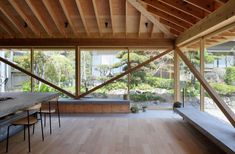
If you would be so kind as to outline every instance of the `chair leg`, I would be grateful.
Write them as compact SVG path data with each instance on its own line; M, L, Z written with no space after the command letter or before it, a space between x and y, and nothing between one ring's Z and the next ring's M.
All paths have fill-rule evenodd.
M44 137L43 124L42 118L41 107L40 109L40 113L39 111L40 117L41 125L42 139L44 142Z
M26 133L25 135L25 129L26 129L24 124L24 140L25 142L25 137Z
M8 152L9 142L9 135L10 127L13 125L9 125L7 131L7 137L6 150L6 154Z
M33 124L33 135L35 131L35 124Z
M44 127L46 127L46 114L44 114Z
M52 130L51 121L51 104L49 100L49 118L50 130L50 134L52 134Z
M59 104L58 99L57 101L57 111L58 117L59 127L61 127L60 115Z
M27 115L28 123L27 127L28 125L28 140L29 152L31 152L31 148L30 139L30 131L29 118L29 110L27 110Z

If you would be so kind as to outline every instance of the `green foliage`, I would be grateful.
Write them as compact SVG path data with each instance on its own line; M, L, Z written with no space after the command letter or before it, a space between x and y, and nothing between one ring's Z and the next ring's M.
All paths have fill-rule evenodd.
M121 82L114 82L112 83L111 83L105 86L105 89L109 90L107 91L114 90L123 89L127 89L127 83Z
M235 86L233 86L221 83L212 83L211 85L219 94L228 96L232 94L233 93L235 93Z
M132 113L138 113L139 112L139 108L136 106L132 106L130 110L131 110Z
M130 99L136 102L152 101L158 101L165 102L165 99L161 98L163 97L157 96L153 93L147 92L144 93L138 94L130 94Z
M15 56L13 57L13 61L20 65L22 67L27 70L30 70L30 61L29 54L22 56Z
M188 82L186 85L186 91L185 95L189 97L192 97L199 96L200 92L200 83L198 82L192 83Z
M232 85L233 82L235 82L235 66L231 67L226 68L225 78L225 82L230 85Z
M132 89L141 90L151 90L154 88L152 87L148 84L144 83L142 83L137 86Z
M146 79L147 82L150 86L158 88L171 89L173 88L173 81L174 83L173 79L167 79L156 77L148 76Z

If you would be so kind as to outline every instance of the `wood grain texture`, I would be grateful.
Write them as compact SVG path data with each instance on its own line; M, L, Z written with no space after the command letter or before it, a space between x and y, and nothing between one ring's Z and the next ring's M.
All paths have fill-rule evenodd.
M45 133L45 141L41 142L41 136L40 129L35 128L35 134L31 137L32 153L35 154L65 154L63 153L72 154L213 154L222 154L224 153L192 127L185 122L180 118L173 118L176 116L170 111L168 111L169 115L168 118L161 116L167 114L162 111L154 111L153 115L157 115L159 117L146 117L153 114L149 111L145 113L134 114L116 115L111 114L107 115L88 115L84 116L80 115L75 116L62 116L62 127L58 129L57 117L52 118L53 135L49 135L49 130L46 126ZM10 139L10 145L9 154L22 154L27 153L27 143L23 141L23 131ZM4 153L5 146L5 142L0 142L0 153ZM36 127L41 127L37 123Z

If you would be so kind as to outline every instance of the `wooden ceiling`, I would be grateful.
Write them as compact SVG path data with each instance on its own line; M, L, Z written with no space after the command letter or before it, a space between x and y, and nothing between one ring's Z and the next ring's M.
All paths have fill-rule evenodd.
M176 37L186 30L226 3L228 0L0 0L0 35L1 39L10 38L148 38L152 39L168 37L168 38L172 38Z

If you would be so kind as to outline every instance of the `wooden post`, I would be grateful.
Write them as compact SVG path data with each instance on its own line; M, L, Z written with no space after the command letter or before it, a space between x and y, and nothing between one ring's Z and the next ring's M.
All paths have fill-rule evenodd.
M204 38L203 36L200 40L200 73L204 78L204 64L205 66L204 61L204 53L205 47L204 42ZM204 107L205 104L204 103L205 92L203 87L201 84L200 89L200 110L203 111L204 111L205 108Z
M198 80L209 95L220 109L229 121L233 126L234 128L235 126L235 115L234 113L227 105L223 100L217 93L209 84L205 79L195 67L190 61L178 47L175 48L177 49L175 49L181 58L188 67L190 70Z
M128 84L127 82L128 86L127 85L128 89L128 100L130 98L129 93L130 95L130 87L131 75L132 74L128 73ZM131 68L130 63L130 52L128 47L128 60L127 58L128 64L128 70Z
M174 102L179 101L180 101L180 69L179 60L179 56L175 50L174 52Z
M33 69L34 59L34 53L33 48L30 48L30 69L31 73L33 73ZM34 90L34 81L32 77L30 77L31 81L31 85L30 83L31 88L31 92L35 91Z
M76 86L75 84L76 90L75 88L76 92L76 97L77 97L79 96L81 92L80 93L81 79L80 81L81 75L80 77L81 73L81 70L80 65L81 67L80 63L81 65L80 61L81 61L80 57L81 59L81 54L80 49L77 45L76 47L75 52L75 80L76 84L75 82Z

